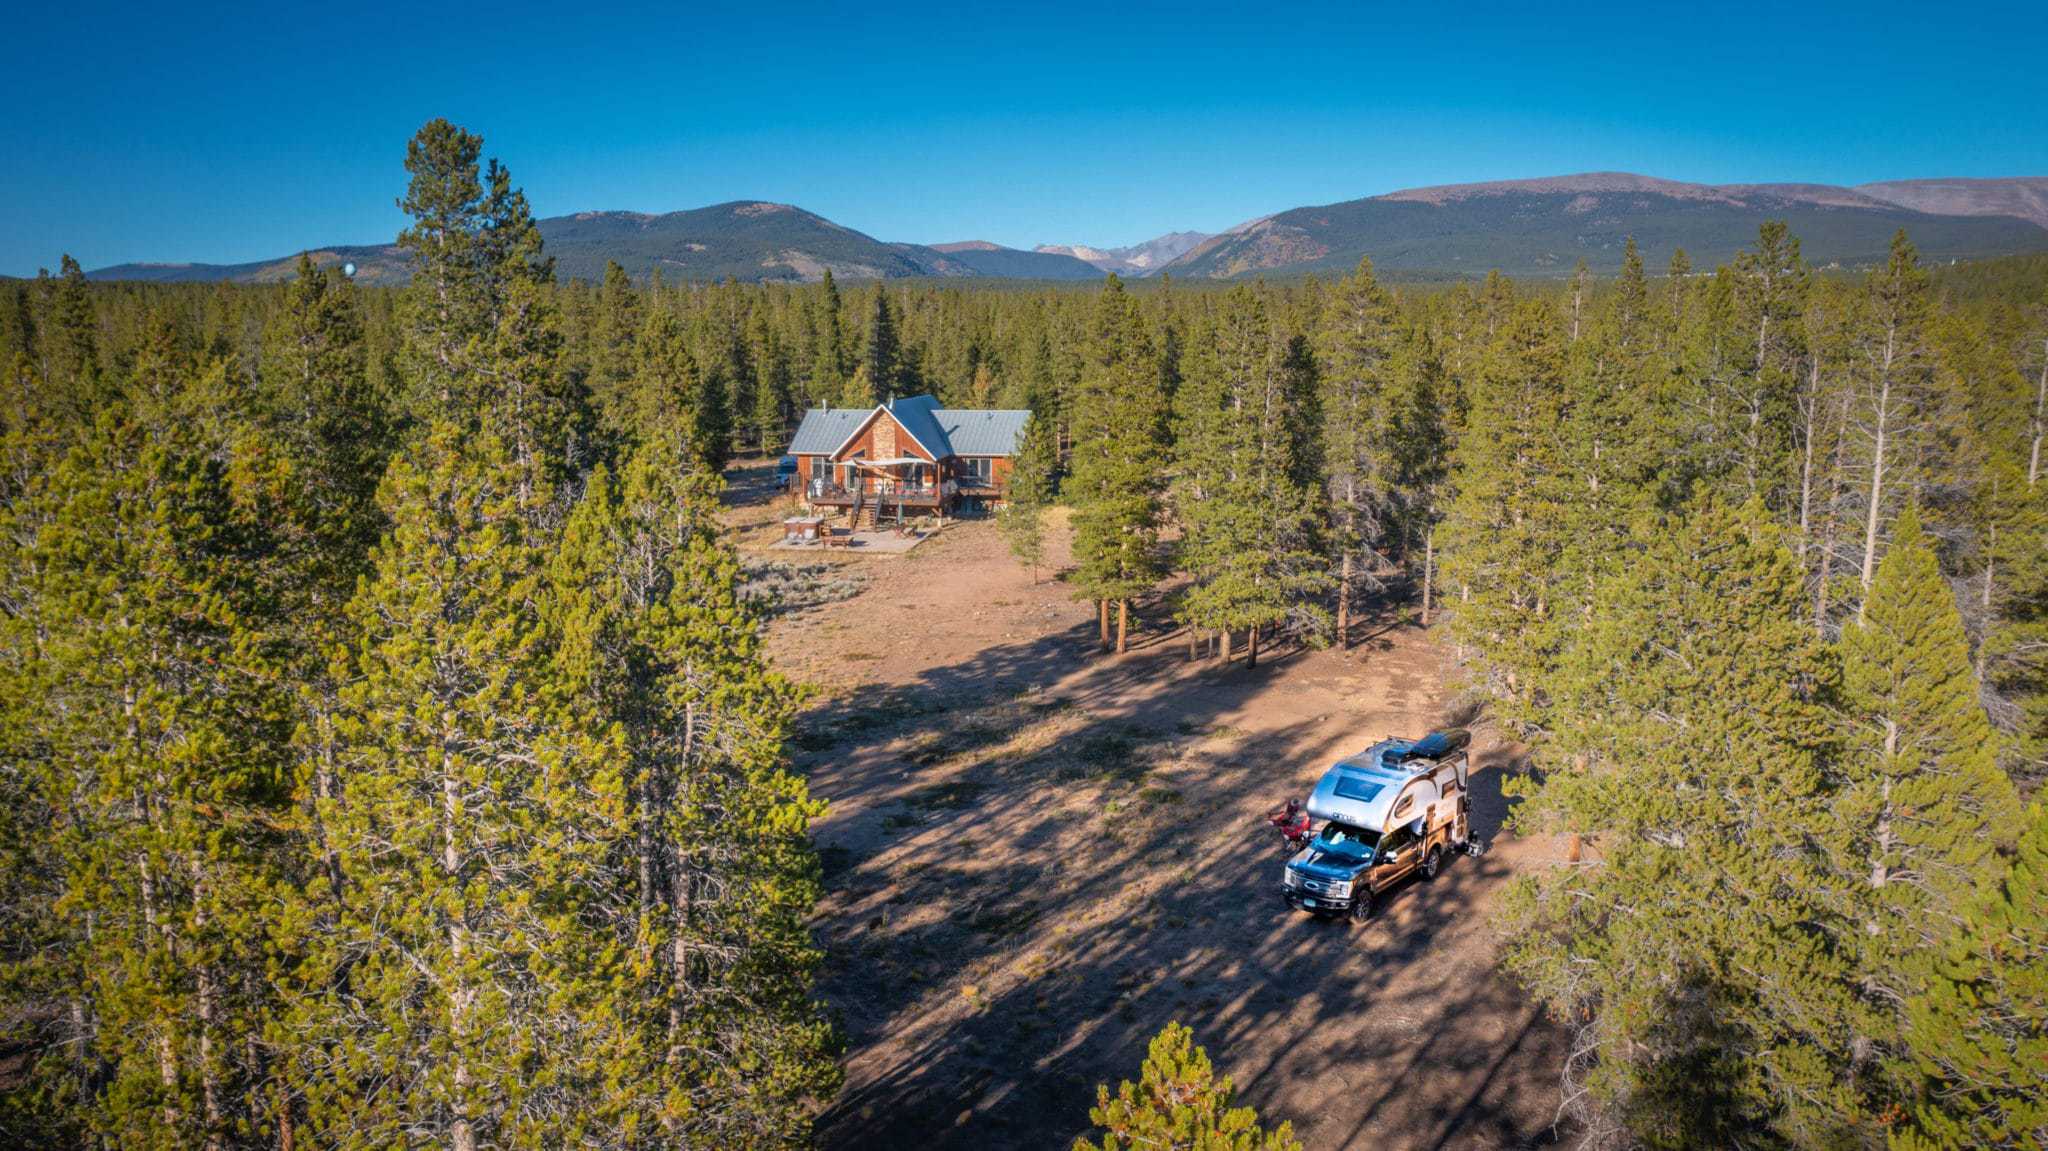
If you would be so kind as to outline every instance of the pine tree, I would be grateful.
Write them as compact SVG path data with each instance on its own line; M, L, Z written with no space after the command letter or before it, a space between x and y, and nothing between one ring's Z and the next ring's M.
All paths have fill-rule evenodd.
M77 261L67 253L62 259L59 277L52 283L45 279L47 317L37 346L42 352L42 375L54 394L50 403L79 423L90 424L113 395L101 361L99 323L93 307L92 292Z
M608 1082L590 1123L593 1138L610 1146L790 1147L807 1141L812 1110L838 1086L831 1031L808 997L819 956L804 924L818 895L817 868L805 832L822 808L783 766L782 745L798 700L796 689L765 666L758 611L740 595L738 556L720 536L717 477L693 467L670 447L680 437L652 436L634 453L617 483L600 469L569 520L549 575L558 675L619 726L631 836L613 856L610 880L619 897L605 918L612 947L628 958L614 976L622 990L593 1003L616 1045L610 1059L626 1073Z
M845 386L846 376L841 298L829 268L823 272L821 289L815 305L814 324L811 334L814 349L808 382L808 399L814 403L836 401Z
M1831 774L1828 825L1821 838L1832 880L1828 887L1857 971L1867 1014L1857 1030L1884 1051L1896 1052L1902 1023L1897 1007L1916 991L1916 957L1943 945L1972 893L2003 867L1998 852L2018 834L2021 817L2018 797L1996 761L1996 738L1980 705L1967 636L1915 508L1909 506L1895 527L1893 546L1879 567L1862 620L1844 629L1841 639L1843 737Z
M1194 1045L1191 1030L1173 1022L1150 1042L1139 1082L1123 1081L1113 1097L1107 1085L1100 1085L1090 1119L1102 1131L1100 1144L1081 1137L1074 1142L1073 1151L1301 1151L1289 1121L1269 1131L1261 1126L1255 1110L1232 1106L1236 1089L1228 1076L1217 1077L1204 1049Z
M369 379L365 337L353 290L339 273L318 269L302 254L295 279L286 288L283 306L266 328L262 378L281 427L287 434L325 571L319 581L337 603L347 597L385 523L375 501L376 488L395 443L395 431L387 400Z
M1480 682L1501 705L1503 717L1520 725L1541 725L1547 708L1539 690L1554 659L1558 638L1553 613L1557 584L1565 575L1558 563L1568 532L1562 489L1567 480L1556 430L1564 412L1563 351L1554 315L1544 305L1531 301L1518 304L1504 319L1471 389L1471 411L1455 465L1456 496L1444 524L1445 577L1458 596L1451 609L1455 635L1475 657Z
M1157 541L1164 446L1164 408L1157 384L1157 365L1143 319L1119 280L1111 275L1096 304L1093 345L1072 412L1073 457L1067 489L1073 500L1075 579L1081 594L1097 603L1101 647L1111 648L1110 606L1116 605L1115 649L1120 653L1127 647L1129 601L1153 588L1159 575Z
M783 448L789 433L793 391L792 374L785 346L768 323L764 312L756 309L750 320L750 342L753 348L752 361L756 373L753 391L753 404L749 417L756 441L764 455L777 453Z
M1034 414L1025 427L1007 479L999 522L1013 556L1030 570L1033 583L1038 581L1038 569L1044 558L1043 518L1054 492L1056 457L1049 420Z
M551 269L542 258L540 236L522 193L511 187L509 173L494 160L480 170L482 139L440 118L424 125L409 143L405 167L411 179L400 206L414 220L397 241L411 257L413 278L406 294L403 315L407 372L415 386L414 406L428 418L451 405L479 406L486 383L471 365L499 325L513 285L544 283Z
M282 671L287 626L278 534L290 521L289 471L263 431L243 421L253 398L217 365L147 425L117 412L104 413L33 495L17 523L37 523L37 535L6 556L17 598L9 617L6 687L8 743L16 753L8 789L38 830L35 850L21 854L11 828L5 864L44 869L31 883L17 873L0 881L31 900L36 951L10 951L0 982L33 1019L62 1004L56 1039L30 1071L36 1096L113 1145L225 1146L260 1137L274 1117L262 1031L270 1004L267 947L287 861L278 832L286 796L289 696Z
M867 364L863 363L857 367L852 375L847 378L837 399L837 406L864 410L874 408L880 401Z
M1327 616L1318 600L1330 584L1316 540L1319 470L1312 446L1315 427L1313 368L1273 336L1263 303L1248 289L1239 288L1224 301L1217 329L1205 329L1196 337L1201 346L1185 363L1186 377L1176 393L1176 509L1184 530L1180 559L1195 581L1183 599L1181 614L1192 628L1211 629L1223 635L1222 655L1227 661L1231 632L1244 629L1249 635L1247 666L1256 664L1260 632L1292 619L1317 643L1327 628Z
M1904 486L1898 481L1906 470L1899 461L1912 459L1900 442L1920 413L1930 373L1925 340L1926 319L1930 304L1926 275L1917 264L1917 255L1902 229L1895 235L1886 269L1870 279L1867 289L1870 330L1866 335L1862 422L1868 434L1861 462L1867 471L1862 500L1863 519L1858 620L1864 615L1878 563L1881 524L1887 520L1887 500Z
M1986 884L1966 909L1962 929L1947 945L1925 956L1926 986L1906 1004L1906 1039L1922 1083L1911 1131L1894 1135L1892 1146L1900 1151L1988 1149L2015 1151L2048 1146L2048 809L2037 807L2027 815L2027 829L2009 869Z
M1403 384L1395 425L1397 481L1406 495L1409 510L1406 517L1407 547L1411 554L1419 536L1423 556L1420 622L1426 628L1431 622L1436 593L1436 530L1449 497L1450 464L1456 449L1456 408L1444 385L1442 362L1425 334L1412 331L1404 344L1405 353L1397 373Z
M689 349L682 324L671 311L653 311L639 342L640 368L635 388L638 395L635 434L643 441L653 437L680 436L688 459L714 472L722 470L732 455L732 420L726 405L726 390L699 370Z
M635 345L643 325L637 295L625 270L615 261L608 260L595 303L591 380L591 389L595 406L611 429L623 429L630 426L630 404L626 398L639 368Z
M1631 526L1655 514L1660 486L1658 468L1673 445L1661 443L1653 398L1647 308L1647 282L1632 240L1628 244L1613 300L1597 310L1588 301L1577 324L1582 337L1570 343L1565 359L1563 421L1557 432L1560 450L1558 497L1562 541L1552 610L1564 627L1587 618L1594 589L1623 553Z
M875 288L861 365L865 371L868 384L878 401L894 399L898 393L902 354L896 331L896 322L889 303L887 291L879 285Z
M1363 257L1354 273L1334 289L1322 319L1318 363L1321 373L1322 451L1327 465L1333 547L1339 572L1335 629L1339 647L1348 647L1355 590L1361 582L1371 591L1381 590L1389 546L1401 534L1403 511L1397 473L1399 445L1397 423L1403 402L1395 376L1402 337L1394 300L1376 281L1370 259Z
M2048 480L2028 484L2021 460L1994 454L1982 495L1987 533L1985 564L1978 600L1988 616L1979 651L1982 678L1999 694L2013 734L2009 751L2014 776L2025 786L2039 787L2048 777L2048 546Z
M1832 725L1825 702L1833 676L1827 654L1803 619L1800 572L1757 501L1739 512L1709 498L1681 521L1644 534L1601 591L1590 624L1578 630L1551 684L1558 729L1547 745L1541 781L1516 788L1527 798L1512 820L1519 830L1571 833L1588 844L1580 861L1518 880L1500 914L1508 966L1561 1017L1577 1021L1567 1089L1651 1147L1724 1146L1766 1132L1791 1145L1830 1146L1857 1110L1843 1072L1852 1059L1846 1022L1855 1018L1847 962L1830 946L1806 843L1826 818L1821 796Z
M350 764L335 799L319 803L318 816L347 887L332 919L311 933L304 1000L292 1027L302 1036L299 1087L315 1142L369 1144L426 1138L457 1148L560 1142L579 1129L606 1073L602 1032L585 1028L622 962L583 925L607 899L606 861L626 820L616 737L578 700L557 691L547 657L547 632L536 615L545 550L528 517L530 472L491 431L467 432L444 419L390 469L383 494L392 527L351 610L358 631L335 724ZM534 1075L533 1059L547 1051L546 1075Z
M1804 354L1802 317L1811 274L1800 256L1799 244L1781 220L1760 225L1756 249L1739 253L1732 269L1733 300L1724 328L1727 352L1725 371L1713 373L1715 387L1721 391L1719 445L1735 481L1738 498L1760 497L1773 509L1781 507L1788 484L1791 439L1796 420L1794 404Z

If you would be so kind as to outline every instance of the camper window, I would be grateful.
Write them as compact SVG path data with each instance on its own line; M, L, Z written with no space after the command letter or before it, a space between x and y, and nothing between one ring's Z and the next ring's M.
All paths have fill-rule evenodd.
M1404 850L1416 841L1416 835L1405 825L1387 832L1382 844L1382 855L1390 854Z

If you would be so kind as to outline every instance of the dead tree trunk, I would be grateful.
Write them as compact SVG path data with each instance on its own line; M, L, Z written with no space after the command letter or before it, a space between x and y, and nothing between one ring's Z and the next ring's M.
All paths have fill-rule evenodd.
M1350 548L1346 547L1341 561L1339 591L1336 620L1337 644L1340 650L1348 650L1350 643L1351 625L1350 614L1353 586L1354 555Z
M2028 484L2031 490L2040 477L2044 435L2048 435L2048 339L2043 339L2043 365L2038 379L2036 404L2033 415Z
M1433 603L1433 526L1425 533L1425 564L1420 625L1425 628L1430 625Z
M471 1115L471 1077L467 1058L463 1053L467 1045L468 1012L474 993L462 976L469 944L467 918L462 896L458 895L457 906L446 927L453 971L457 973L448 995L450 1035L452 1039L452 1122L450 1128L450 1151L476 1151L476 1142ZM463 890L459 823L461 819L460 781L456 777L453 748L456 736L452 720L445 726L441 766L442 863L447 881L457 893Z
M1885 457L1892 389L1892 363L1895 350L1895 337L1888 333L1875 415L1874 443L1866 519L1863 558L1860 577L1862 591L1857 610L1857 622L1863 621L1874 574L1881 516L1886 461Z
M1821 402L1820 389L1820 358L1816 355L1811 359L1808 392L1804 408L1805 423L1801 470L1799 524L1797 553L1803 573L1809 548L1814 476L1814 444L1818 429L1818 414Z

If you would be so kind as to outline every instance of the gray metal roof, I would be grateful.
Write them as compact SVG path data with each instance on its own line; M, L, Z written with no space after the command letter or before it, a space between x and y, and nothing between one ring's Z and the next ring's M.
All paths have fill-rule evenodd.
M949 455L1006 456L1015 454L1031 412L1026 410L940 409L932 396L922 395L898 399L885 406L911 436L939 459ZM855 434L875 409L807 409L788 450L792 454L830 455Z
M871 414L872 409L832 409L814 408L806 411L788 450L790 454L830 454Z
M1348 757L1329 769L1314 788L1306 806L1313 818L1332 819L1375 831L1383 830L1389 811L1408 782L1419 774L1417 768L1434 768L1434 762L1416 761L1398 766L1387 763L1388 753L1408 750L1413 740L1384 740L1359 755Z
M933 413L948 439L955 454L970 456L1007 456L1016 454L1031 414L1030 410L940 409Z
M957 450L951 447L945 432L933 414L939 410L936 399L928 394L896 399L884 405L908 433L935 458L943 458Z

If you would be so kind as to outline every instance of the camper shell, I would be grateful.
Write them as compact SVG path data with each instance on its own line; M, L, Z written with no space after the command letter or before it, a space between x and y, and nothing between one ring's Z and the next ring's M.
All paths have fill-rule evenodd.
M1306 804L1310 817L1325 822L1311 843L1285 863L1281 891L1289 905L1319 915L1349 914L1358 919L1369 917L1376 897L1411 874L1433 879L1446 856L1469 847L1469 732L1452 728L1417 739L1387 738L1333 765L1317 783Z

